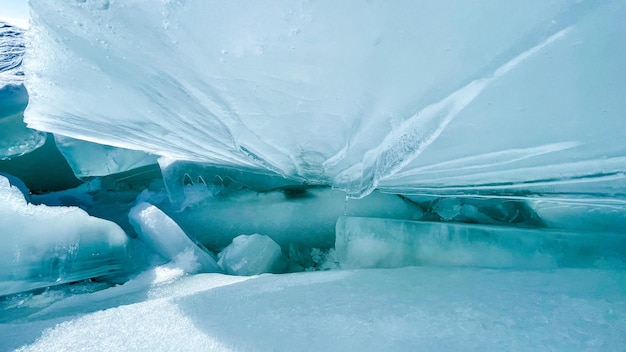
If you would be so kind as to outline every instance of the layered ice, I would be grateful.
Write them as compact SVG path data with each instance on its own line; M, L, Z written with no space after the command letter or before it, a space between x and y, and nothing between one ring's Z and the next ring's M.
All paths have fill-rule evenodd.
M10 183L6 177L0 175L0 221L2 225L0 253L0 296L64 283L98 277L125 270L128 266L127 237L125 232L113 222L89 216L85 211L75 207L55 207L31 204L26 201L22 192Z
M54 2L39 0L31 2L32 23L29 33L30 56L24 62L31 102L25 116L30 127L75 138L186 160L274 173L314 184L331 184L358 198L378 188L398 193L444 193L589 195L624 196L626 153L623 143L626 133L623 98L626 54L625 29L626 4L620 1L568 2L469 3L446 1L431 4L402 1L389 2L277 1L270 5L233 2L133 1Z
M336 257L342 268L367 268L398 267L415 265L438 266L467 266L497 268L523 268L546 269L561 267L578 267L602 265L615 259L618 263L626 258L626 236L622 233L583 232L529 229L488 225L479 225L426 222L373 218L341 217L337 222L335 247Z

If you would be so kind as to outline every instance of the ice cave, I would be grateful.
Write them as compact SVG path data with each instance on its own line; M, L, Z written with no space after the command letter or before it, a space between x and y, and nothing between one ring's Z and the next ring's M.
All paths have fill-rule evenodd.
M408 0L274 0L262 2L207 0L2 0L0 7L0 351L624 351L626 337L626 2L620 0L438 1Z

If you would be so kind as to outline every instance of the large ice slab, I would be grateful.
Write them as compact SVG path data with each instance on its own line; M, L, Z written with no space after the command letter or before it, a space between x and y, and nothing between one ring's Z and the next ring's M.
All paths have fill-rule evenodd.
M0 176L0 221L2 225L0 253L0 296L8 294L111 274L127 268L128 261L127 244L128 239L124 231L113 222L89 216L85 211L75 207L53 207L29 204L20 190L10 184L7 178Z
M579 267L600 265L612 260L623 263L626 259L626 235L618 233L586 232L529 229L484 225L406 221L390 219L349 217L342 217L336 222L336 257L342 268L383 268L415 265L470 266L496 268L541 269L561 267Z
M270 5L239 2L134 1L130 3L105 1L74 2L31 0L32 21L25 69L31 102L25 116L29 126L76 138L175 158L272 172L317 183L331 184L359 197L377 187L400 192L430 192L598 194L623 197L626 150L621 140L626 138L626 123L622 92L626 91L626 71L625 2L569 1L470 2L359 1L275 1Z

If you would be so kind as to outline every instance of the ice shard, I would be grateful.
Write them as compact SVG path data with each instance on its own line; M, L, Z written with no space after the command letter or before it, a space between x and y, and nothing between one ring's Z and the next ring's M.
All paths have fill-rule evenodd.
M155 206L144 202L136 205L130 210L129 217L131 224L137 232L140 239L149 247L165 259L169 261L175 260L182 253L187 252L190 258L186 261L187 265L186 270L190 272L219 272L220 270L215 259L205 248L188 237L182 229L169 217Z
M624 196L626 165L626 123L622 92L626 91L626 36L626 5L621 1L556 1L482 2L346 1L274 1L271 5L213 1L119 2L105 1L73 2L34 0L30 2L32 17L25 68L31 100L25 119L31 127L61 135L186 160L273 173L315 184L331 184L358 198L377 188L398 193L459 193L526 195L530 194Z

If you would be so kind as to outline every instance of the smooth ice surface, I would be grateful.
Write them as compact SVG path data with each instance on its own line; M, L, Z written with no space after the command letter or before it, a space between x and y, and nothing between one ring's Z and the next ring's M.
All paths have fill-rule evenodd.
M160 279L156 271L149 271L127 284L94 293L68 297L21 321L0 324L0 349L7 350L20 347L25 351L76 350L139 350L162 351L185 350L224 351L494 351L506 350L525 351L620 351L626 343L626 275L624 270L560 269L545 271L523 271L453 268L414 267L410 268L379 270L333 271L279 275L264 275L248 279L217 274L204 274Z
M138 204L131 209L129 215L129 219L131 224L135 229L140 239L149 247L168 261L176 260L181 255L190 257L188 261L189 265L185 268L186 272L217 272L221 271L215 260L206 250L190 239L180 227L168 216L155 206L145 202Z
M6 177L0 176L0 223L3 227L0 231L0 296L13 293L106 275L126 268L128 256L127 249L127 237L124 231L113 222L89 216L85 211L75 207L52 207L44 205L35 205L28 203L19 189L11 185Z
M342 268L384 268L416 265L469 266L499 268L512 268L543 269L561 267L578 267L623 264L626 259L626 235L622 233L583 232L530 229L485 225L425 222L374 218L342 217L337 221L335 251L337 260Z
M354 196L362 196L377 187L398 192L418 192L530 193L623 195L626 149L620 141L626 139L626 123L622 92L626 91L626 36L626 4L622 1L567 1L471 2L357 1L276 1L270 5L235 2L195 1L76 2L33 0L31 6L30 52L24 64L31 101L25 116L29 126L76 138L187 160L270 171L316 183L332 184Z
M226 274L237 275L256 275L264 273L279 273L285 271L286 267L286 263L281 251L281 247L268 236L256 234L250 235L240 235L233 239L232 243L225 248L219 255L218 263Z

